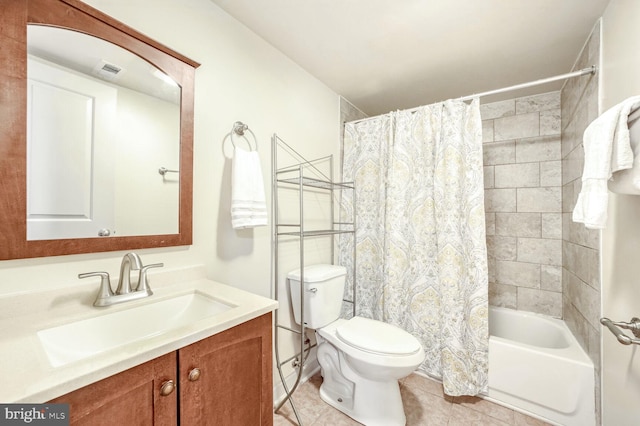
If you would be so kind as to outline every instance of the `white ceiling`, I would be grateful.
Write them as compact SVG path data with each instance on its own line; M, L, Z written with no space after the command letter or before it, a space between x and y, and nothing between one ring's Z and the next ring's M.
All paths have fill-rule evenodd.
M373 115L396 109L408 108L513 85L569 72L595 23L610 0L307 0L211 0L331 88L368 114ZM517 96L560 89L562 82L518 93ZM482 101L496 101L498 97ZM505 97L515 97L513 92Z

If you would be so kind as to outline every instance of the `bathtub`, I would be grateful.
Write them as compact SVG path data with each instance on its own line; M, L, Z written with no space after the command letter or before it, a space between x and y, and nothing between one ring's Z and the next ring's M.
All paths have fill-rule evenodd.
M572 426L595 426L594 368L593 364L563 321L537 314L502 308L491 307L489 315L490 340L489 345L489 381L488 392L485 397L498 403L557 425Z

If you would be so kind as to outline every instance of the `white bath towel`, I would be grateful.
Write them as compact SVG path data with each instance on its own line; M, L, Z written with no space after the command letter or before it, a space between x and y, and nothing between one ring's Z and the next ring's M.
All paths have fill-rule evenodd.
M257 151L246 151L235 147L232 165L231 217L233 229L241 229L267 225L267 213L264 188L264 184L260 164L259 156Z
M633 164L633 152L630 144L627 123L629 113L640 105L640 96L634 96L618 104L606 111L592 122L585 131L583 137L585 158L582 179L582 188L573 211L573 221L583 223L589 229L603 229L606 224L607 217L608 195L607 182L614 172L631 168Z

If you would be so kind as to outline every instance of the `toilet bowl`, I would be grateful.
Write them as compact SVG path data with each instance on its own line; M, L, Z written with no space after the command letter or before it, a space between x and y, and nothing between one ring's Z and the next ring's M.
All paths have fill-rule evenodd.
M322 400L367 426L384 425L404 425L406 420L403 407L398 380L412 373L424 359L425 355L422 346L413 336L401 329L385 323L360 317L355 317L349 320L339 319L315 332L318 343L318 361L322 367L323 383L319 391Z
M347 320L339 318L344 289L345 267L333 265L313 265L304 269L302 287L300 269L288 274L295 320L300 323L300 294L304 294L304 326L315 330L318 345L317 354L323 380L320 390L322 400L356 420L368 426L383 426L404 425L406 421L398 381L413 372L425 358L425 353L419 341L401 328L379 321L357 316Z

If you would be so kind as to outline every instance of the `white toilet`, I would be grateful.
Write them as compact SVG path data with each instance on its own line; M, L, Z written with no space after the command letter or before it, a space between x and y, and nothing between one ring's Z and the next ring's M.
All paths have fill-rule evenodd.
M346 270L343 266L321 264L309 266L304 269L304 310L305 326L316 331L318 361L322 369L323 383L320 389L320 397L326 402L359 422L369 426L405 425L406 420L402 403L398 381L415 370L426 356L419 341L407 332L393 325L357 316L348 320L339 319L343 298ZM295 321L300 325L300 269L288 273Z

